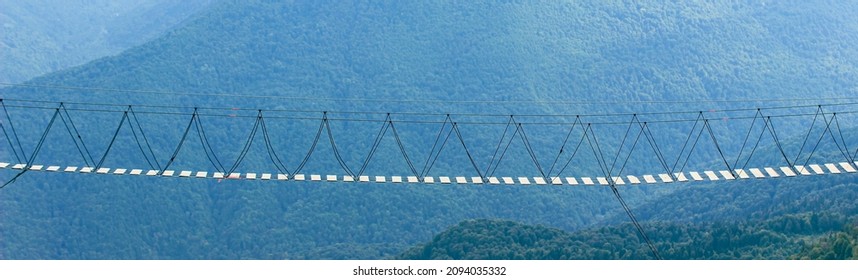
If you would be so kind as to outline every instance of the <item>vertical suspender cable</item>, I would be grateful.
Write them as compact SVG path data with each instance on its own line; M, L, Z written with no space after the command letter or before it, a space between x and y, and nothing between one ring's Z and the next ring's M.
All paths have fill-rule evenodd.
M347 165L341 156L338 149L331 129L329 120L327 117L327 113L325 113L323 122L326 129L329 140L334 154L336 159L343 170L349 175L356 178L355 174Z
M10 147L17 162L22 162L17 150L16 150L14 145L9 134L7 132L1 121L0 124L0 128L3 132L6 139Z
M646 234L643 228L638 221L630 208L620 194L610 173L605 162L605 157L600 148L598 142L595 132L591 134L593 139L591 143L590 137L587 138L589 144L599 164L609 183L609 185L613 193L632 222L638 233L645 242L655 258L659 260L662 259L655 246Z
M128 116L128 111L124 112L119 124L106 150L102 156L99 161L95 166L96 170L100 168L103 164L107 157L116 139Z
M277 154L275 149L270 138L266 124L265 119L262 115L262 111L260 109L259 114L261 118L260 121L264 139L269 158L278 170L288 176L291 175L289 170Z
M128 118L129 126L131 130L136 143L141 153L149 166L151 170L161 170L160 164L157 159L146 136L144 131L131 106L129 105L126 112L129 112ZM143 146L145 144L148 149L148 155ZM140 136L139 138L136 130L140 131ZM142 137L143 141L141 144L140 138ZM134 128L136 123L137 129Z
M160 171L159 174L161 174L169 168L175 160L181 149L193 124L194 124L197 117L197 110L195 109L187 126L178 144L170 158Z
M19 178L29 170L35 160L45 141L47 136L55 121L57 116L59 115L59 108L57 108L54 113L45 130L42 135L26 165L21 172L17 173L14 177L9 180L2 185L0 185L0 189L4 188L10 184L15 182Z
M451 121L449 113L447 114L445 119L440 128L437 135L426 161L422 170L419 176L421 177L425 176L428 172L427 168L431 168L430 163L432 161L434 165L433 157L435 153L436 148L440 140L442 134L445 129L448 122ZM446 143L446 139L444 142ZM449 138L449 133L448 136Z
M83 149L88 157L93 166L95 163L91 153L85 144L79 131L73 121L68 111L62 102L60 105L61 113L60 117L63 122L65 122L63 118L62 113L65 113L65 115L68 119L68 122L73 130L75 135L72 135L73 140L77 146L77 141L80 141L80 145ZM74 139L76 136L77 140ZM67 127L68 129L68 123Z
M513 117L511 114L510 117L505 127L496 147L496 149L492 156L488 165L486 168L485 172L486 176L489 176L491 168L495 161L495 159L506 136L508 130L513 121Z
M21 142L15 129L5 104L1 98L0 100L0 106L2 106L5 116L8 122L8 125L11 131L16 143L18 144L18 148L20 152L25 161L28 158L22 146ZM14 146L13 149L14 151Z
M579 119L576 115L576 119L573 123L562 144L550 168L549 167L548 175L550 176L553 172L555 167L559 160L560 156L564 153L566 145L571 136L572 132L578 123Z
M320 122L320 124L313 141L307 153L301 163L300 162L293 174L300 174L300 172L309 160L312 155L313 154L318 143L326 121L326 113L323 115L325 116Z
M390 128L395 138L395 140L399 148L401 153L406 161L407 164L409 168L415 176L421 175L417 172L416 168L413 163L410 159L407 153L404 145L396 129L392 120L390 120L389 123Z

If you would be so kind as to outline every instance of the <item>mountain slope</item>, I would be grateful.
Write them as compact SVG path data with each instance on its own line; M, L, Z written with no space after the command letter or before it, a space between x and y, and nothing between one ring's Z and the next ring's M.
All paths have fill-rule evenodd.
M532 260L571 259L651 259L652 255L645 246L639 242L630 224L569 232L543 226L533 226L509 221L489 220L468 220L451 227L437 235L428 242L414 247L399 255L398 259L528 259ZM744 222L724 222L691 224L681 223L646 223L646 227L652 230L650 236L664 259L785 259L800 251L808 239L813 239L822 234L842 229L849 222L844 216L810 213L799 215L789 215L752 223Z
M18 83L37 76L85 63L94 59L110 55L114 55L123 50L141 44L158 36L209 5L212 0L176 1L153 0L147 1L57 1L52 0L26 1L2 0L0 4L0 60L4 62L0 67L0 83Z
M840 260L849 259L853 260L858 259L858 227L853 223L842 231L831 233L825 237L805 246L798 254L791 256L792 259L811 260Z
M161 92L156 93L14 87L0 90L4 98L131 104L232 107L319 111L470 113L477 114L608 113L679 109L680 105L644 104L558 104L531 102L462 103L452 101L585 100L769 99L814 96L851 96L857 77L848 73L858 65L858 33L851 17L855 8L837 1L760 4L706 4L702 2L672 4L527 2L425 2L413 1L324 3L320 1L228 1L214 5L179 29L115 56L34 79L30 83ZM366 184L195 180L49 173L27 174L0 194L0 256L6 258L181 258L384 258L467 218L497 218L551 226L567 230L580 229L623 214L610 191L599 187L576 188ZM206 117L213 148L226 158L235 158L248 127L239 119ZM144 121L160 159L168 159L180 136L185 116L150 116ZM349 163L360 162L374 135L358 135L353 131L377 131L376 125L337 122L335 129L351 149L342 155ZM12 107L11 113L24 139L37 139L51 114ZM481 159L487 161L504 127L462 127ZM101 128L115 126L118 120L109 114L73 112L88 139L110 139ZM680 187L646 186L622 189L628 204L659 203L659 197ZM63 134L55 134L39 158L79 160ZM403 130L408 148L429 150L438 127ZM288 119L271 127L284 142L302 140L316 130L298 129L300 120ZM430 175L460 174L468 160L460 150L454 150ZM377 157L376 172L404 172L394 147L389 145ZM198 142L183 153L175 169L209 166ZM534 132L534 145L541 156L556 152L563 135ZM110 166L141 166L135 146L115 149ZM327 150L327 157L310 163L308 172L342 174L337 163ZM509 154L505 171L515 172L532 163L520 146ZM296 166L310 142L286 148L289 166ZM168 93L226 93L230 94L309 98L313 100L172 94ZM256 146L254 162L267 162L265 150ZM741 143L741 136L724 140L724 145ZM272 170L259 164L241 171ZM691 104L694 110L708 110L707 104ZM647 169L646 163L636 162L630 168ZM10 161L9 150L4 146L0 154ZM755 201L763 208L773 205L771 201ZM92 147L103 152L107 140ZM664 143L677 151L676 139ZM305 127L318 127L318 122L306 121ZM619 138L605 141L606 146L620 142ZM407 102L428 99L448 102ZM4 169L3 180L14 175ZM675 127L665 138L679 133ZM730 103L722 106L756 106Z

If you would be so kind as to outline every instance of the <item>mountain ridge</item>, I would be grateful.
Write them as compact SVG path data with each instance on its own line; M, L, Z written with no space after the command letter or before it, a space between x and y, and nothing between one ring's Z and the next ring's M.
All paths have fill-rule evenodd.
M3 98L36 99L71 102L258 108L313 111L411 112L493 114L625 113L639 111L709 110L712 104L664 105L659 101L800 98L808 96L849 97L857 80L850 72L858 63L856 32L847 17L855 8L837 1L743 4L693 2L659 4L611 3L505 2L494 6L491 2L344 2L333 4L311 1L223 1L165 35L111 57L34 79L27 83L91 88L308 97L318 99L306 102L210 96L164 95L14 87L0 89ZM25 176L0 194L0 255L11 259L106 259L385 258L463 220L475 218L505 219L575 230L603 223L617 224L623 212L607 188L414 185L307 183L277 186L263 182L106 177L56 173ZM205 118L214 150L237 153L248 127L234 118ZM169 156L189 116L149 117L146 127L158 132L156 154ZM681 186L634 186L620 190L630 205L652 207ZM50 115L21 109L11 111L24 139L37 139ZM483 144L480 155L493 151L504 126L471 128L461 125L470 142ZM115 115L91 113L79 125L90 134L116 125ZM467 100L618 101L620 105L528 103L472 104ZM538 154L553 154L562 141L562 133L532 139ZM454 160L438 166L434 172L454 174L471 167L462 152L449 154ZM295 129L297 120L289 119L271 127L282 139L295 140L308 130ZM184 150L177 168L209 163L197 142L195 149ZM398 150L389 145L377 155L380 170L403 169L395 160ZM354 123L335 128L355 147L371 147L373 137L358 137L346 128L362 127ZM407 147L431 147L438 128L410 130L418 140ZM518 148L508 154L507 170L532 165L526 150ZM341 170L331 155L311 162L307 170ZM686 136L680 127L656 135L664 145L679 151L674 135ZM115 166L134 163L134 146L116 150ZM69 157L70 146L45 146L44 156ZM744 132L725 119L723 130L740 130L723 142L741 144ZM332 98L379 99L391 102L340 102ZM343 156L351 162L364 158L357 149ZM425 99L449 102L428 104L395 102ZM619 138L602 141L605 147L618 147ZM266 157L265 150L256 146L251 157ZM726 103L717 109L760 105ZM830 3L830 13L809 8ZM766 209L773 200L750 201ZM601 132L605 135L625 129L625 125ZM628 244L640 244L628 230ZM837 194L826 190L820 201ZM628 168L646 168L643 160ZM621 101L654 101L630 105ZM527 133L550 135L534 128ZM815 181L822 190L829 181ZM799 123L783 129L799 130ZM593 166L577 166L582 173ZM683 201L679 194L667 201ZM748 218L743 211L732 218ZM319 127L314 118L308 126ZM296 151L310 144L301 142Z

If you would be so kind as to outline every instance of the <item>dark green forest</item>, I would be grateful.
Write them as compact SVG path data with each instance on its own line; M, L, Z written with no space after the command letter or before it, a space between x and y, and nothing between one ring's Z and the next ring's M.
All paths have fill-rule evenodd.
M858 255L858 226L854 225L850 226L841 231L831 233L812 244L803 247L801 252L790 257L791 259L810 260L855 260Z
M663 259L852 259L858 246L855 241L855 222L838 215L807 213L785 215L765 220L731 221L693 223L653 222L644 225L650 229L649 233ZM396 258L401 259L453 259L494 260L513 259L517 260L598 259L605 260L628 259L653 259L652 253L638 239L636 233L629 223L589 230L570 232L544 226L533 226L509 221L495 220L468 220L450 228L432 238L430 242L413 247Z
M361 164L379 123L350 121L347 112L450 114L460 120L506 122L505 118L479 118L485 115L619 114L595 120L621 123L596 127L608 152L617 151L630 114L640 112L702 111L713 114L713 128L727 155L737 157L751 118L724 119L714 110L818 104L809 98L853 98L858 88L858 25L853 19L858 5L851 1L703 2L639 3L635 1L219 1L154 39L115 55L32 79L27 85L64 85L78 89L17 86L0 89L2 98L74 103L98 103L169 106L173 115L139 114L159 159L170 158L194 107L316 111L301 116L319 117L323 111L333 112L331 125L346 164ZM448 185L207 180L30 172L0 191L0 259L373 259L390 258L641 259L650 257L609 187ZM624 186L619 190L665 257L679 259L777 259L827 256L826 246L844 248L839 238L857 213L855 174L772 179ZM213 108L204 119L212 148L227 162L237 158L253 119L224 117L235 112ZM289 117L269 122L277 147L289 168L298 165L319 125L318 120ZM95 155L104 152L121 113L74 110L69 112ZM33 149L53 111L10 107L9 115L28 151ZM83 164L72 141L60 128L49 135L37 161L48 164ZM461 125L462 132L480 163L490 158L504 125ZM789 110L807 117L776 120L788 154L797 154L817 108ZM546 167L562 142L565 127L528 125L534 152ZM400 129L406 148L414 159L426 159L438 126L403 123ZM367 171L369 175L408 175L395 143L385 138ZM668 155L678 154L692 123L653 123L654 137ZM129 133L122 133L104 166L146 166ZM525 147L515 141L498 170L499 174L536 176ZM192 136L171 167L177 170L211 168L202 144ZM463 176L471 168L464 151L450 147L429 175ZM323 142L305 168L314 174L342 174L330 144ZM272 172L264 146L257 141L248 154L241 172ZM773 141L765 139L748 166L784 166ZM717 168L721 162L714 146L701 144L687 169ZM630 160L626 173L658 172L645 147ZM817 152L805 159L812 163L844 161L825 137ZM847 142L856 143L855 114L838 114ZM596 173L595 165L584 158L563 175L578 176ZM13 162L9 145L0 146L0 161ZM16 174L8 168L0 171L4 182ZM817 125L812 137L825 134Z

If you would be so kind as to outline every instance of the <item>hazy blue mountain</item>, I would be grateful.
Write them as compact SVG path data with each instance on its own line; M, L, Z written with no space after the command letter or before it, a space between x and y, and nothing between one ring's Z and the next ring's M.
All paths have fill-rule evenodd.
M172 1L159 0L133 1L83 1L77 0L67 1L45 0L24 1L4 0L0 2L0 62L0 82L9 83L18 83L40 75L82 64L97 58L116 54L125 49L141 44L158 36L209 5L212 0Z
M452 113L458 119L464 114L598 114L642 111L701 110L794 104L774 101L683 104L661 103L577 104L551 101L630 101L772 99L855 96L858 28L852 18L858 5L839 1L779 1L775 3L724 3L690 2L645 4L633 2L485 1L342 1L258 1L217 2L178 28L120 54L34 79L28 83L150 91L146 93L14 87L1 90L3 98L130 104L231 107L315 111ZM0 258L388 258L465 219L502 219L572 230L621 223L623 214L610 189L598 187L418 185L196 180L176 178L149 178L33 172L0 192ZM851 208L813 202L777 211L780 200L754 198L758 196L793 198L803 190L818 191L820 201L834 200L836 186L843 179L773 180L760 187L746 181L730 183L728 192L718 192L719 184L625 186L620 192L647 220L674 219L666 210L682 206L695 221L761 219L819 210L845 215ZM231 118L232 111L212 110L204 119L212 148L227 162L237 157L253 119ZM299 164L320 122L293 118L271 119L271 130L289 168ZM378 128L378 123L336 120L331 122L347 164L361 164ZM190 116L140 114L160 160L170 157ZM104 151L121 114L71 111L95 155ZM488 161L505 126L462 125L462 131L480 164ZM57 126L40 155L40 161L82 165L81 158L62 126ZM527 126L535 152L547 166L563 140L565 126ZM415 161L425 160L438 130L437 125L401 125L402 138ZM34 146L51 115L51 110L9 109L25 143ZM397 146L386 137L367 175L409 175ZM714 125L728 154L737 154L750 120L721 120ZM105 166L146 166L129 133L123 133ZM462 149L451 146L430 175L468 175L471 167ZM524 146L515 141L498 174L536 175ZM194 133L172 168L213 169ZM653 125L665 153L677 153L691 123L684 126ZM324 140L306 170L320 174L343 174L328 145ZM257 141L241 171L273 171L264 147ZM732 192L751 193L741 205L755 211L730 211L730 199L682 200ZM626 124L598 130L606 150L616 151ZM811 116L781 125L783 136L796 144ZM713 147L701 147L694 169L719 163ZM653 158L635 157L627 172L657 172ZM620 240L608 247L641 246L633 231L623 229ZM595 174L593 163L573 166L569 173ZM830 143L813 159L835 161ZM753 164L777 164L777 158L756 158ZM3 160L13 161L7 144L0 151ZM855 119L845 116L841 123L847 129L854 127ZM233 95L311 98L240 98ZM208 96L174 93L217 93L226 95ZM12 178L12 171L2 170L2 179ZM806 188L788 188L793 184L815 184ZM488 121L507 122L502 116Z

